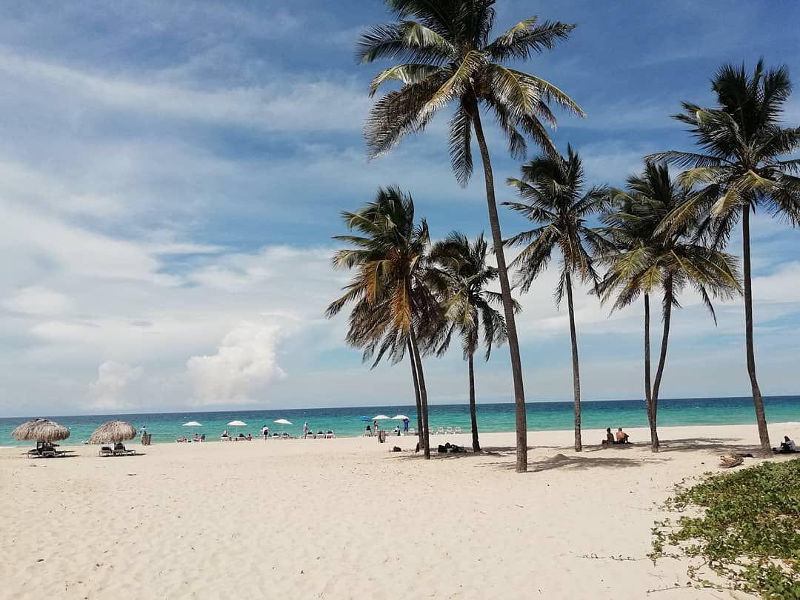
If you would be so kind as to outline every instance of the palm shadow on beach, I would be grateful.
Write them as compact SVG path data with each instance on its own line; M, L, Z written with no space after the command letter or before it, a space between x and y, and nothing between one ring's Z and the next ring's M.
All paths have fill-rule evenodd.
M752 454L756 457L760 451L760 446L751 444L742 444L737 438L723 438L706 437L702 438L687 438L660 440L660 446L659 453L682 452L706 452L710 454Z

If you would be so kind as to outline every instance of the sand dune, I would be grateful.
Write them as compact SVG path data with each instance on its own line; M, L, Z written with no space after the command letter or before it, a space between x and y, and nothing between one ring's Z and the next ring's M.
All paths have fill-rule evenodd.
M717 456L726 448L748 449L757 441L755 426L664 428L665 449L654 456L644 446L601 450L594 446L578 456L570 450L571 432L531 432L530 474L513 473L513 434L483 434L487 454L438 456L428 463L413 455L414 438L389 438L389 444L378 444L375 438L159 445L142 448L143 457L98 458L95 447L78 447L74 458L35 460L22 458L20 449L0 449L0 524L5 552L0 567L0 597L5 598L161 598L303 597L310 598L648 598L730 598L727 592L681 588L653 592L687 583L686 565L670 559L655 566L648 559L651 524L662 516L659 506L679 479L717 470ZM773 425L771 435L800 435L798 426ZM455 441L468 446L468 436L434 436L434 442ZM600 441L603 431L586 431L586 442ZM632 430L633 440L645 439L645 430ZM387 452L394 443L405 449L401 454Z

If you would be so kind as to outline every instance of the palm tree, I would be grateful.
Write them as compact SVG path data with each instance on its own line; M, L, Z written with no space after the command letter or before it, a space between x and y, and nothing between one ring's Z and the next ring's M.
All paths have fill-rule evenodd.
M504 202L513 210L522 214L537 225L535 229L519 233L506 241L507 245L524 245L524 248L511 265L519 267L517 283L524 292L528 291L536 277L545 270L555 249L561 253L560 280L555 292L556 305L560 305L565 293L567 298L572 354L574 404L575 450L582 451L579 358L574 313L572 276L576 276L581 282L597 284L597 275L594 269L591 253L601 237L586 225L586 219L599 212L607 201L607 190L603 187L593 187L584 193L585 177L580 156L568 146L567 157L541 155L521 167L521 179L508 178L507 183L516 189L523 202Z
M430 244L428 228L424 218L419 224L415 223L413 198L396 187L380 188L375 199L356 212L342 212L347 228L357 234L334 236L336 240L348 243L352 248L339 250L332 259L336 268L358 269L345 289L346 293L329 305L325 315L331 317L339 313L346 304L354 304L350 315L347 342L356 347L363 348L365 361L374 358L373 367L386 355L397 363L408 352L411 361L415 390L419 394L418 411L422 445L426 459L430 458L427 393L417 334L428 336L428 329L441 321L438 302L425 283L426 253Z
M631 304L640 295L644 295L645 365L645 396L653 452L658 451L657 414L660 390L666 362L672 311L672 307L680 307L678 295L688 284L698 292L716 322L711 297L730 298L741 291L738 275L738 262L734 257L719 250L701 235L702 229L697 223L685 220L680 228L661 231L662 221L691 198L691 191L671 179L667 166L647 162L643 174L628 178L626 190L613 191L615 209L603 218L608 225L607 236L616 251L606 255L609 269L600 286L603 301L616 294L613 310ZM649 296L660 289L663 299L663 329L657 371L651 387L649 330L650 320Z
M361 63L369 63L381 59L397 59L401 62L380 72L371 83L372 96L386 82L401 82L401 87L385 94L375 103L368 118L365 132L369 156L374 157L389 151L405 135L423 130L437 111L450 103L456 106L450 123L449 146L453 170L459 183L465 185L473 171L471 140L474 131L482 159L490 226L497 265L510 352L516 410L517 472L527 471L527 439L524 389L513 302L502 245L502 237L496 203L492 167L481 118L481 108L492 113L507 138L512 156L523 157L526 145L523 133L551 153L555 150L543 123L555 124L555 117L547 103L552 102L583 116L581 109L561 90L546 80L504 65L507 60L522 60L548 49L567 37L574 26L557 22L537 22L535 17L521 21L489 42L494 16L493 0L384 0L397 19L395 23L370 27L360 37L356 53Z
M721 67L712 79L712 90L716 93L718 106L714 108L704 108L687 102L683 103L684 112L674 117L690 126L690 131L701 148L701 153L670 151L651 155L648 160L666 161L688 169L682 177L683 184L701 186L701 192L666 218L665 227L680 228L685 220L697 219L697 214L703 214L718 243L726 242L735 226L741 218L747 370L750 380L761 445L765 454L771 450L762 397L757 378L754 352L750 244L750 213L760 206L774 215L784 217L794 226L800 225L800 180L795 175L800 167L800 159L781 159L800 149L800 127L788 128L780 126L782 110L791 92L791 83L785 67L765 71L763 61L759 60L752 74L748 75L743 65L738 67L728 64Z
M500 294L485 288L497 279L497 269L485 263L488 247L482 233L472 244L466 236L458 232L452 232L444 240L434 243L429 257L431 262L436 268L431 271L432 287L439 290L442 302L446 325L446 330L441 340L435 344L439 356L446 351L454 334L461 338L464 358L468 362L469 396L473 451L480 452L480 447L477 420L474 373L474 357L479 345L481 332L486 350L485 359L489 359L493 344L503 343L506 338L506 328L503 316L491 305L503 303Z

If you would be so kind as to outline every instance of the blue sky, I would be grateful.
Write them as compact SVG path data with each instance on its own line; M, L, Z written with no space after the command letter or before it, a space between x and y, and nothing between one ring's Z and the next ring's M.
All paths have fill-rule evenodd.
M458 228L473 236L487 228L480 177L461 190L450 173L442 117L422 136L405 140L391 155L367 162L360 130L370 104L366 86L378 67L355 65L352 46L362 26L389 20L381 2L299 2L37 2L0 6L0 68L5 84L0 100L0 200L4 216L0 238L0 415L259 407L347 405L412 402L407 365L367 370L358 353L343 344L344 320L325 321L321 313L347 277L330 269L331 236L342 231L337 213L368 201L379 185L397 184L409 190L436 237ZM587 120L563 115L553 137L562 149L569 142L582 153L592 183L619 184L639 167L642 154L692 144L680 125L669 118L683 100L711 103L708 80L722 62L784 64L800 79L800 46L795 35L800 9L796 2L528 2L498 1L498 30L532 14L579 25L567 42L524 66L567 91L588 112ZM795 358L800 316L800 237L784 224L759 215L753 228L758 357L764 393L782 394L800 391ZM692 295L675 317L664 396L747 395L740 301L720 305L717 328ZM640 306L611 315L592 298L579 293L578 318L585 397L591 400L640 397ZM520 328L528 397L532 400L568 400L572 389L566 316L552 305L553 274L548 272L523 300ZM426 363L433 402L460 402L465 398L465 367L457 354ZM478 370L478 401L508 401L511 389L505 348ZM489 130L498 183L518 172L496 131ZM800 123L800 93L787 105L786 122ZM503 213L504 232L512 233L525 225L517 217ZM511 198L501 183L499 199Z

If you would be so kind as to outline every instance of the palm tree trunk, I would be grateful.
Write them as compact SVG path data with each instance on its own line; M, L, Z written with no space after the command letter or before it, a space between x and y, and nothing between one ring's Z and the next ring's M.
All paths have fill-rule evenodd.
M471 353L468 357L469 389L469 400L472 435L472 444L474 452L480 452L481 451L478 432L476 406L474 374L474 365L473 354Z
M414 360L419 384L421 412L422 416L421 423L423 431L423 447L425 459L430 459L430 444L428 422L428 408L427 393L423 369L415 334L412 326L410 329L410 339L412 347L412 353Z
M565 277L568 305L572 354L574 405L575 451L578 452L582 451L581 428L580 384L578 348L574 316L573 295L570 274L568 270L565 273Z
M653 385L651 399L651 429L655 430L657 422L657 412L660 387L666 362L673 298L673 285L672 278L670 275L664 285L663 328L659 360L655 378ZM650 444L653 452L659 452L659 444L656 437L655 443Z
M751 283L750 234L750 210L749 205L744 208L742 223L743 245L744 298L746 335L746 346L747 368L750 379L761 447L764 454L771 454L769 435L762 397L756 375L756 369L754 353L752 296Z
M415 396L416 405L418 420L418 429L419 447L424 449L423 434L421 401L419 383L415 364L413 347L409 338L408 344L409 360L411 367Z
M644 360L645 398L649 428L651 437L651 447L653 451L657 451L659 444L655 418L653 418L651 374L650 339L650 313L649 294L645 292L644 297Z
M489 220L496 259L507 331L507 337L510 355L515 401L516 433L516 472L527 472L527 426L524 388L518 339L515 321L514 308L503 247L503 242L496 203L491 162L483 131L477 103L473 98L471 109L474 128L482 159L484 173Z

